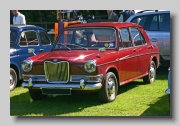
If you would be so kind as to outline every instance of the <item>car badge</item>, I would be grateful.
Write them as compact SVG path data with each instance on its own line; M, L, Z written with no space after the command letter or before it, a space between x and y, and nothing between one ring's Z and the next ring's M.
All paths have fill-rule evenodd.
M57 62L59 60L55 59L54 58L53 62Z

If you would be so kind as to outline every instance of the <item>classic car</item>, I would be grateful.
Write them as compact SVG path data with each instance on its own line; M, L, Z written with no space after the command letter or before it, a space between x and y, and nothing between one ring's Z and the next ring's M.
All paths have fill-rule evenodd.
M156 78L156 70L159 66L159 51L157 45L152 45L147 35L141 26L137 24L131 23L109 22L98 22L92 23L78 24L66 27L59 34L51 52L47 52L28 58L22 62L23 78L24 79L22 86L29 89L30 97L34 100L39 100L45 98L49 95L71 95L72 92L87 92L89 93L94 92L99 93L99 97L102 102L111 102L115 100L118 92L118 87L137 79L142 78L145 83L149 84L154 82Z
M31 56L44 52L50 51L52 48L52 43L45 29L42 28L37 26L29 25L10 25L10 90L13 90L16 86L18 81L21 80L22 80L22 75L21 62L25 59ZM33 52L35 53L30 53Z
M165 91L166 94L168 94L169 100L169 106L170 104L170 86L171 88L170 79L170 66L169 68L168 71L169 69L168 76L168 82L167 89Z

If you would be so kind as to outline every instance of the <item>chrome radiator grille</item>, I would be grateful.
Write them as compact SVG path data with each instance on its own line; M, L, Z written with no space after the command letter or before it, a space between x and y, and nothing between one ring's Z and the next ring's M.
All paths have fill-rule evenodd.
M48 82L51 83L67 83L69 79L69 63L65 61L56 62L56 63L49 61L45 61L44 64L45 77Z

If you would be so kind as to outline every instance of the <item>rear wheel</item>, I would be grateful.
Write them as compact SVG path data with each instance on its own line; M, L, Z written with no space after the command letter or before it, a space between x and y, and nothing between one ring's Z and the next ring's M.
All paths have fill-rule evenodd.
M17 76L16 71L12 68L10 68L10 90L14 90L17 84Z
M110 72L109 71L106 75L106 77L102 87L100 91L99 92L99 97L101 101L106 102L111 102L115 100L118 90L118 85L116 77L114 73Z
M147 76L143 77L143 81L146 83L150 84L155 82L156 76L156 66L154 62L155 61L151 61L149 69L149 72Z
M47 95L43 95L41 90L39 89L29 89L29 93L30 97L34 100L39 100L47 98Z

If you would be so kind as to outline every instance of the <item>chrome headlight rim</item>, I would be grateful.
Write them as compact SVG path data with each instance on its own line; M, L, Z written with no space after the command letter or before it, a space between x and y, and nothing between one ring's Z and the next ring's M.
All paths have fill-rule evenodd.
M84 64L84 68L86 72L91 73L95 71L96 71L96 66L97 66L95 61L93 60L87 60ZM90 67L93 69L88 69L86 68L90 65L93 65L93 67Z
M22 63L21 63L21 67L24 72L28 72L32 70L32 64L33 64L33 61L30 60L24 60L24 61L22 61ZM29 66L28 66L29 65ZM28 67L28 68L27 68Z

